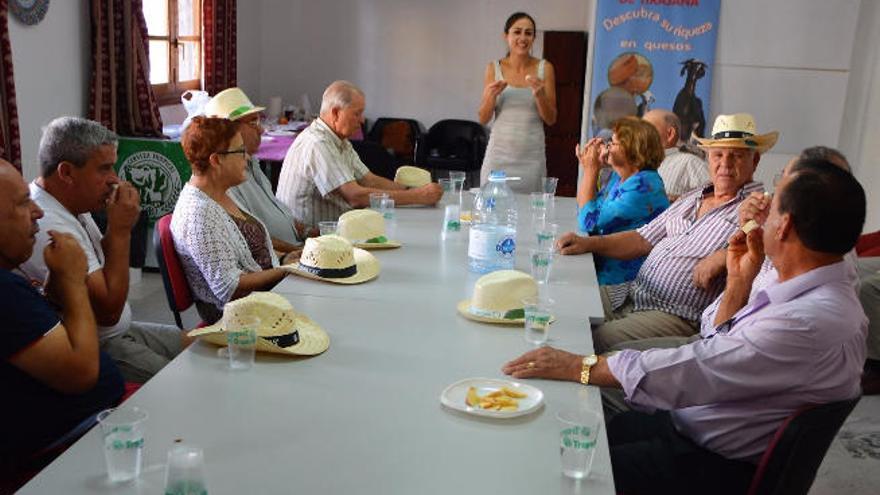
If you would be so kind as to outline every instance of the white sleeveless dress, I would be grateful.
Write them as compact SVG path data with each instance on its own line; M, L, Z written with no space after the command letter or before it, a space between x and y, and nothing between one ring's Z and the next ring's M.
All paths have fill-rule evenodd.
M481 184L486 184L490 170L504 170L508 177L521 177L520 181L509 181L508 184L515 193L528 193L542 191L541 178L546 175L545 138L544 129L531 88L515 88L508 85L496 99L495 113L485 157L481 169ZM499 61L494 61L495 81L503 79ZM538 77L544 79L545 60L541 59L538 66Z

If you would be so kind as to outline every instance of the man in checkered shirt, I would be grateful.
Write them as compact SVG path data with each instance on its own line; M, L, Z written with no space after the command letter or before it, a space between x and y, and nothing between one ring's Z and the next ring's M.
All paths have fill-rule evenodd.
M561 253L567 255L595 252L604 256L627 260L647 256L635 280L628 286L600 287L606 321L593 329L594 349L599 353L623 342L648 338L693 335L698 332L701 313L724 288L723 263L727 240L738 227L737 207L751 192L763 190L763 184L753 181L753 176L762 154L776 143L778 132L757 135L754 120L750 114L719 115L713 127L713 137L698 140L707 153L711 185L685 193L668 209L649 223L637 229L603 236L581 237L572 232L563 235L557 243Z

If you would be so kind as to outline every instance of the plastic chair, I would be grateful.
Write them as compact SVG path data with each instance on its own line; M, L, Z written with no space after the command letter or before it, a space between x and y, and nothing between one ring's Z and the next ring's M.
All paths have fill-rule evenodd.
M449 119L437 122L424 134L419 139L416 151L416 162L419 166L431 170L435 177L441 176L441 171L465 171L468 175L468 185L479 185L479 172L482 164L487 142L487 134L485 128L477 122L463 120Z
M413 119L383 117L377 119L373 125L367 137L371 141L378 143L394 155L398 165L413 164L415 159L415 149L419 138L423 132L423 127L419 122Z
M169 306L174 315L176 324L180 329L184 329L180 313L191 307L195 303L175 248L170 226L172 215L168 214L160 218L156 223L153 239L154 249L160 272L162 276L165 292Z
M388 152L381 144L367 140L361 141L351 141L352 146L355 151L363 163L375 174L393 181L397 167L395 157Z
M806 406L789 416L777 430L757 467L747 495L792 495L807 494L814 480L818 469L829 447L843 423L861 398L852 399L820 405Z

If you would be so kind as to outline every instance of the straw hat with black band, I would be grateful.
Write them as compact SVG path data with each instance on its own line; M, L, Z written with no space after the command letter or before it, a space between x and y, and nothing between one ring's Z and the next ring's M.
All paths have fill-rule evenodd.
M775 131L763 134L757 134L756 126L753 116L747 113L738 113L729 115L720 115L716 117L713 127L711 138L701 138L695 135L692 137L704 148L740 148L751 149L763 154L774 146L777 142L779 133Z

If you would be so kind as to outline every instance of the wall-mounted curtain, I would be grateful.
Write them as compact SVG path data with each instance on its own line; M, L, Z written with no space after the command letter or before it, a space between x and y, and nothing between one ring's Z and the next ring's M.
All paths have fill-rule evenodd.
M237 85L237 77L236 64L237 60L236 47L236 0L202 0L204 57L204 90L213 95L222 90Z
M0 109L2 113L0 117L0 156L14 165L21 172L21 158L20 139L13 70L13 64L8 26L8 0L0 0L0 57L3 57L0 61Z
M156 98L149 80L149 63L147 29L142 7L142 0L91 0L92 39L92 81L90 91L89 116L122 136L162 137L162 123Z

